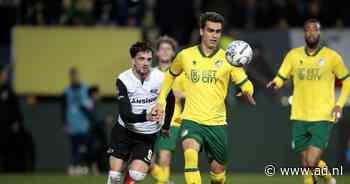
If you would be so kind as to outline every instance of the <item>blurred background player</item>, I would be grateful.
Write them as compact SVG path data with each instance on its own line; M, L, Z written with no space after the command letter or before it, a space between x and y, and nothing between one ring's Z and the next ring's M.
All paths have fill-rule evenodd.
M153 177L155 178L158 184L165 184L169 182L170 176L170 167L172 156L175 151L177 142L179 136L181 119L181 114L183 110L185 84L184 83L186 79L184 73L175 79L172 89L172 93L174 94L175 98L175 106L172 113L167 109L167 113L171 113L173 115L168 117L171 118L170 136L169 138L165 138L161 136L158 136L155 147L156 157L156 163L153 165L152 172ZM164 36L160 37L156 45L156 54L159 64L158 68L165 73L169 68L174 57L177 49L177 43L172 37Z
M78 69L72 67L69 72L70 84L64 91L64 95L62 107L63 109L63 121L65 130L68 134L71 142L71 163L68 169L68 175L76 175L87 174L88 170L87 166L86 166L88 150L89 136L90 121L89 116L86 112L91 110L93 108L91 100L88 94L88 87L80 81Z
M290 119L292 120L293 149L297 152L301 154L301 160L304 167L312 169L316 167L323 168L327 167L326 163L320 160L323 152L327 147L333 125L342 117L342 109L347 99L350 88L350 82L348 70L344 64L341 56L335 51L320 44L321 25L317 19L308 19L304 25L304 35L306 46L292 49L285 57L276 77L272 81L267 84L267 87L277 89L281 88L285 82L292 76L294 86L293 93L292 106ZM335 78L342 80L342 87L340 96L335 103ZM310 173L304 177L304 184L310 184L316 183L315 177ZM330 175L324 175L323 178L327 184L336 184L335 179Z
M35 158L34 143L31 135L25 128L23 124L23 118L19 103L19 100L17 96L9 82L8 69L5 65L0 64L0 113L1 111L0 120L0 172L24 172L33 171L35 164Z
M105 154L105 150L106 151L108 146L107 142L106 131L105 121L99 116L98 109L98 104L100 101L100 91L98 86L91 86L88 90L88 94L90 98L92 103L92 107L90 111L86 111L90 121L89 140L89 151L88 156L89 166L91 170L91 171L94 175L98 175L99 174L101 170L103 170L107 169L106 166L107 162Z
M111 144L108 150L110 165L110 169L107 184L119 184L121 181L121 177L124 163L129 161L125 178L123 184L132 184L145 179L150 165L153 154L153 150L157 135L162 126L158 121L160 121L160 116L155 116L151 114L151 108L156 102L165 75L159 70L155 68L151 68L152 56L153 52L151 47L145 42L135 42L130 49L132 68L127 70L120 74L116 82L119 114L117 122L113 128L111 135ZM169 128L170 120L168 124L164 124L165 131L167 132Z
M186 93L185 109L182 115L181 136L184 151L185 165L185 179L187 184L201 184L201 178L198 166L198 151L205 150L209 159L210 167L210 178L212 183L217 184L224 184L226 179L225 172L225 166L228 160L228 142L225 100L230 79L241 88L243 94L248 98L250 103L255 104L253 97L253 85L248 79L243 68L231 66L226 60L224 50L220 49L218 45L222 34L224 23L224 17L215 12L206 12L201 15L200 20L200 28L201 42L197 45L184 49L178 53L165 76L164 83L159 97L159 101L153 109L154 114L162 114L166 101L166 97L171 89L174 79L183 72L188 78L186 85L194 93Z

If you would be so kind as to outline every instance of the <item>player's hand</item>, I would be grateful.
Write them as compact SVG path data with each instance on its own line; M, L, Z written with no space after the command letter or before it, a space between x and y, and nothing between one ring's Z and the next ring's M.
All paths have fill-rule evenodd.
M271 81L267 83L269 84L266 85L266 88L268 88L272 89L277 90L278 88L275 81Z
M250 105L251 104L252 106L256 106L256 102L254 98L254 97L249 94L245 92L240 92L235 95L238 97L242 97L242 96L246 98Z
M147 113L146 116L146 120L149 121L159 121L157 116L156 116L151 113Z
M340 118L341 120L342 116L342 108L340 106L336 105L333 109L332 113L334 114L335 118L335 122L338 122Z
M158 103L151 109L151 114L153 119L155 120L153 121L161 121L164 113L162 106Z
M160 131L160 135L165 138L169 138L170 136L170 130L168 129L163 129L163 127Z

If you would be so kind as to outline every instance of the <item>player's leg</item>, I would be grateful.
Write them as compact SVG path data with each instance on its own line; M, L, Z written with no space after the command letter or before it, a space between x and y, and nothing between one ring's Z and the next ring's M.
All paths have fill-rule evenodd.
M153 176L156 180L158 184L164 184L168 182L169 182L170 174L170 166L172 157L172 153L175 152L177 141L179 135L180 129L179 127L172 126L170 129L170 137L168 138L158 137L155 150L156 150L158 162L157 163L153 165L152 172L151 172Z
M336 184L336 181L334 177L329 173L328 173L324 175L322 175L322 177L324 180L326 184ZM318 167L323 170L326 169L328 170L328 167L325 161L321 160L318 163Z
M201 179L200 172L198 166L198 153L200 150L201 146L203 142L203 138L201 134L202 126L195 122L188 120L183 120L181 128L181 133L180 135L182 140L182 144L184 152L185 168L184 173L185 171L185 179L187 184L201 184Z
M116 124L113 128L111 134L111 142L108 150L107 153L109 156L109 162L110 168L108 176L107 184L120 184L121 182L123 166L124 162L128 160L130 155L131 149L132 140L130 140L127 134L127 129L118 124Z
M224 184L226 180L225 165L223 165L219 163L215 160L212 160L210 164L210 174L211 184Z
M307 151L311 137L311 136L308 131L310 124L306 122L296 121L292 121L292 147L295 152L299 153L301 157L301 161L302 165L305 169L309 167L307 160ZM313 184L315 183L315 179L311 170L306 175L302 176L304 177L304 184Z
M124 184L133 184L140 181L144 180L146 177L150 166L152 161L153 154L153 150L156 139L156 134L151 134L153 135L141 135L133 136L134 142L135 143L132 149L131 163L129 165L124 182Z
M169 150L161 149L160 149L158 154L159 160L157 164L156 162L153 166L152 171L151 173L157 182L157 184L165 184L169 181L170 173L170 172L171 152Z
M205 140L205 149L209 158L210 162L210 175L211 183L214 184L224 184L226 180L225 167L226 162L227 164L228 156L228 143L227 126L223 125L219 126L211 126L206 128L205 135L204 134Z
M140 181L144 180L146 178L148 170L149 170L149 164L142 160L132 160L130 164L127 172L125 177L124 184L133 184Z
M319 123L314 123L310 126L309 131L312 136L311 140L310 141L310 145L307 150L306 161L307 159L308 167L310 168L314 168L318 167L324 169L324 168L328 168L325 162L320 160L323 153L323 151L327 148L329 140L333 126L333 123L329 122L317 122ZM326 175L321 175L326 184L331 184L335 183L335 179L328 173L324 174Z
M107 184L119 184L121 183L121 179L122 175L121 173L123 168L124 161L121 159L115 157L111 155L110 157L109 155L109 159L110 171L109 169Z

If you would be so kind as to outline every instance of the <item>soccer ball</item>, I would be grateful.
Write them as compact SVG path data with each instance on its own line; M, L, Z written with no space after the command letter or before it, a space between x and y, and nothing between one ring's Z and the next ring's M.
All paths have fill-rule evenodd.
M249 64L251 61L253 56L253 52L252 49L248 43L244 41L240 40L235 40L229 44L226 50L225 55L227 60L231 65L240 67Z

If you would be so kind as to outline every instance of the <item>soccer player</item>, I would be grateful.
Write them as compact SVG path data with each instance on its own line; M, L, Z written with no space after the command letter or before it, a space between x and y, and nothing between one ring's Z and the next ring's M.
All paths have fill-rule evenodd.
M80 81L79 72L77 68L71 68L69 72L70 81L70 85L65 88L64 93L62 106L63 118L64 127L68 134L71 141L71 150L72 160L68 170L68 175L84 175L88 173L88 167L86 166L88 161L88 153L89 137L90 121L89 117L86 112L90 111L93 106L92 102L88 94L88 87L84 83Z
M253 85L248 79L243 68L231 66L225 58L225 51L219 48L218 45L222 34L224 23L224 18L220 14L213 12L205 12L200 17L200 30L201 40L199 44L182 50L178 53L167 72L157 104L152 110L155 116L161 116L166 102L166 97L172 86L173 80L183 72L187 79L186 88L192 91L186 91L186 98L184 110L182 116L183 117L180 134L184 151L185 167L185 179L187 184L201 184L201 179L198 164L198 151L205 150L209 159L210 167L210 178L212 183L217 184L221 184L225 183L225 168L228 158L228 140L226 116L225 99L229 82L232 81L241 88L242 92L248 99L250 103L255 104L253 93Z
M292 49L285 57L276 77L267 84L267 88L280 89L287 80L292 78L294 88L293 93L291 114L290 118L292 122L292 132L293 140L292 145L294 150L301 155L301 162L304 167L312 169L318 167L323 168L327 167L326 163L320 159L324 150L326 149L334 122L337 122L342 116L342 109L348 97L350 86L350 81L348 71L342 60L341 56L335 51L320 44L320 40L321 26L319 21L315 19L308 19L304 25L304 35L306 46ZM335 87L334 85L336 77L342 81L342 87L340 96L335 103ZM315 183L315 177L310 173L304 177L304 184L310 184ZM327 184L335 184L336 180L330 175L321 176Z
M172 114L170 132L170 138L165 138L160 135L157 139L155 147L157 157L151 173L156 180L158 184L165 184L169 182L170 174L170 167L172 156L176 148L177 141L179 136L181 119L181 115L183 108L184 93L184 89L185 75L180 75L182 76L177 77L172 88L172 91L175 96L175 106ZM158 68L165 73L168 69L175 55L177 48L177 44L175 40L167 36L162 36L158 41L156 45L156 55L158 59L159 64Z
M130 51L132 64L132 68L127 70L120 74L116 82L117 98L119 113L118 119L116 125L112 128L110 149L108 150L110 165L110 169L107 184L119 184L121 180L122 171L124 163L129 162L124 182L124 184L133 184L144 179L148 171L151 161L153 153L153 149L157 134L161 128L159 116L153 116L151 113L151 108L156 102L164 78L164 74L156 68L151 68L152 54L152 50L148 43L142 42L137 42L131 46ZM170 120L169 123L163 125L166 133L170 126Z

